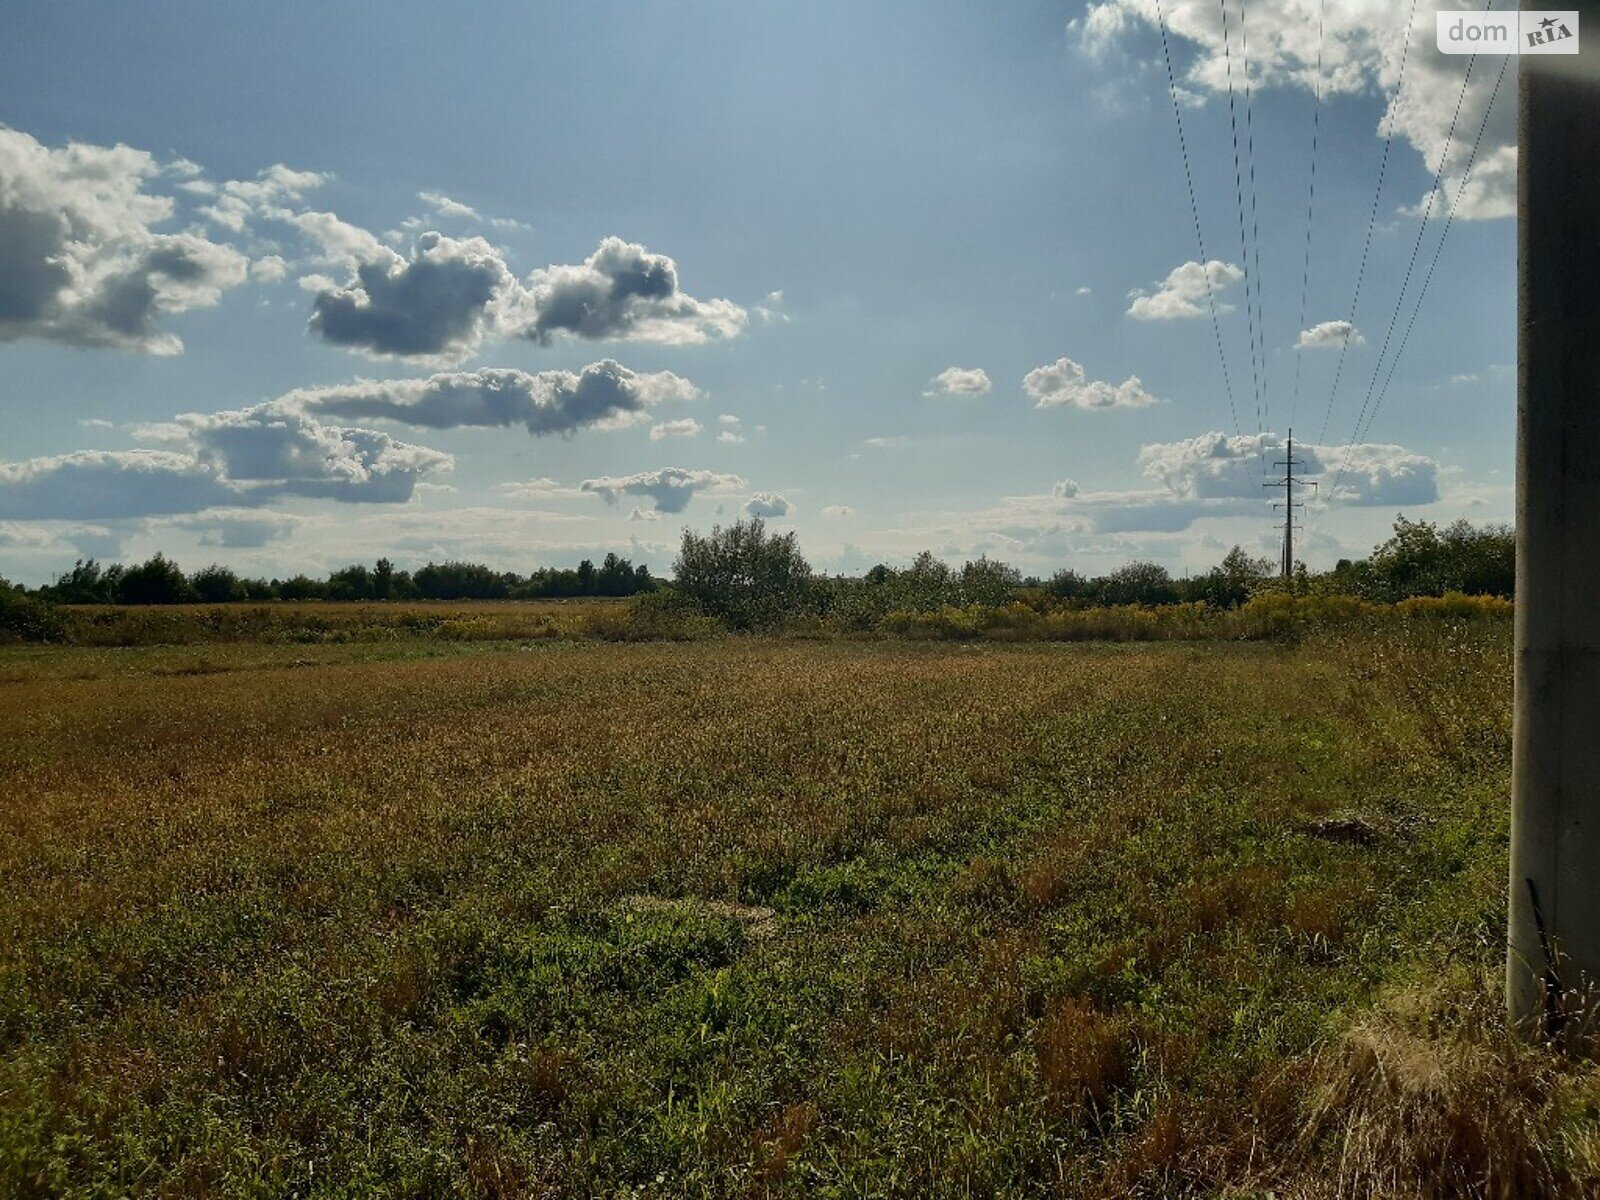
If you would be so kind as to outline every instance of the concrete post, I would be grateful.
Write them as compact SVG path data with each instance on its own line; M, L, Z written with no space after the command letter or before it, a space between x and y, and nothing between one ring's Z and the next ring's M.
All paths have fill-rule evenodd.
M1515 687L1507 1004L1511 1023L1528 1034L1589 1041L1588 996L1600 979L1600 0L1571 5L1580 11L1579 55L1522 55L1519 60L1517 540Z

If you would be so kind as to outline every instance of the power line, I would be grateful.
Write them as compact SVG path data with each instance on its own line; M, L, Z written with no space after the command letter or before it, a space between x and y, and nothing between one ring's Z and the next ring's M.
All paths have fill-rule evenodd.
M1468 61L1433 181L1426 202L1403 280L1367 390L1353 427L1352 444L1358 439L1360 430L1372 402L1399 317L1403 309L1421 246L1442 185L1445 167L1454 139L1454 135L1464 100L1469 89L1476 58L1474 54Z
M1326 0L1320 0L1319 5L1317 64L1317 82L1314 100L1305 242L1298 328L1303 331L1306 327L1307 305L1319 141L1321 97L1323 86L1323 53ZM1288 424L1292 426L1297 410L1301 384L1303 356L1298 351L1295 355L1295 369Z
M1161 0L1157 0L1157 10L1163 50L1188 195L1192 213L1200 261L1214 333L1215 342L1231 416L1236 434L1241 433L1230 375L1224 350L1216 304L1210 280L1208 265L1180 106L1178 99L1171 59L1167 29Z
M1370 252L1371 242L1391 148L1395 122L1409 56L1409 47L1417 0L1413 0L1406 24L1403 48L1395 88L1390 100L1387 125L1382 156L1348 320L1350 327L1343 340L1321 430L1318 437L1318 444L1324 444L1352 333Z
M1359 423L1346 447L1346 451L1362 440L1370 431L1388 391L1399 361L1405 350L1435 273L1456 214L1468 187L1487 125L1501 90L1510 59L1508 55L1503 61L1490 98L1482 117L1458 187L1447 211L1446 219L1401 339L1364 427ZM1346 469L1342 461L1330 493L1330 503L1336 498L1338 485Z
M1261 409L1258 419L1258 437L1269 423L1270 397L1267 375L1267 359L1265 347L1265 327L1262 300L1264 277L1260 268L1260 242L1253 126L1253 87L1250 72L1245 0L1238 0L1240 32L1245 86L1245 102L1251 214L1251 242L1254 259L1255 329L1256 345L1251 346L1252 354L1260 354Z
M1509 55L1503 61L1489 103L1486 108L1462 177L1462 181L1449 208L1443 229L1410 317L1368 421L1360 437L1370 431L1378 410L1386 396L1398 362L1405 350L1443 251L1444 245L1463 195L1469 183L1486 126L1501 89L1509 60Z
M1262 427L1262 398L1261 383L1255 356L1255 312L1251 302L1252 292L1249 250L1247 240L1243 192L1243 172L1240 159L1232 60L1226 0L1219 0L1227 76L1230 127L1235 175L1238 222L1247 322L1247 332L1257 430L1258 435Z

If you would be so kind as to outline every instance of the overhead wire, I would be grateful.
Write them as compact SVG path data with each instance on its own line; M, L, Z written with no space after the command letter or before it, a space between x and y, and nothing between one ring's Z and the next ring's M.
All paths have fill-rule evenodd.
M1326 0L1319 0L1318 42L1317 49L1317 79L1314 97L1307 210L1298 328L1303 331L1306 327L1307 306L1316 192L1316 182L1320 136L1320 118L1323 84L1323 59ZM1291 429L1297 412L1301 385L1303 357L1297 352L1295 356L1294 382L1290 401L1287 425Z
M1236 403L1222 338L1214 291L1211 285L1209 269L1180 104L1177 93L1162 0L1156 0L1158 20L1182 163L1193 220L1202 275L1204 281L1217 352L1232 421L1236 435L1241 433Z
M1383 149L1358 271L1347 323L1349 327L1343 339L1317 444L1325 442L1352 335L1370 254L1371 243L1391 149L1395 125L1409 57L1409 49L1417 4L1417 0L1412 1L1405 28L1404 41L1395 87L1389 102Z
M1354 424L1353 440L1361 428L1377 389L1380 375L1387 359L1396 326L1404 307L1419 255L1443 182L1445 168L1454 142L1455 132L1464 101L1469 89L1477 56L1473 55L1468 60L1434 176L1422 213L1399 293L1390 316L1381 348L1373 368L1372 377Z
M1255 311L1252 301L1253 291L1244 203L1244 176L1240 153L1234 82L1234 70L1228 21L1227 0L1219 0L1219 5L1226 71L1230 129L1233 156L1239 236L1247 322L1247 333L1257 434L1261 432L1263 422L1261 381L1255 353L1256 340ZM1202 263L1202 271L1209 276L1208 266Z
M1491 112L1500 92L1509 62L1509 55L1502 63L1489 104L1482 119L1464 170L1462 181L1447 213L1446 221L1412 313L1398 348L1392 360L1382 389L1376 401L1362 436L1369 432L1378 408L1386 396L1395 368L1407 345L1440 258L1462 197L1466 190L1479 151L1481 140Z
M1264 314L1262 301L1264 277L1260 267L1260 230L1253 123L1253 86L1251 77L1245 0L1238 0L1239 22L1244 80L1247 152L1251 215L1251 247L1254 261L1251 273L1254 285L1255 323L1256 344L1251 347L1252 354L1258 356L1261 393L1260 412L1258 416L1258 445L1262 442L1261 435L1270 424L1270 388L1268 380ZM1263 472L1265 472L1265 453L1263 449Z
M1503 86L1509 59L1507 55L1503 60L1488 102L1485 107L1458 185L1448 207L1441 232L1394 355L1390 359L1381 389L1376 392L1369 412L1364 408L1345 447L1330 495L1330 503L1337 500L1338 486L1347 470L1350 451L1367 437L1387 395L1400 359L1403 355L1423 306L1462 200L1468 189L1487 126ZM1440 168L1436 175L1430 200L1441 192L1445 156L1441 156ZM1466 90L1465 80L1457 104L1458 111ZM1469 80L1473 63L1469 61L1467 75ZM1456 123L1453 118L1451 129L1452 136Z

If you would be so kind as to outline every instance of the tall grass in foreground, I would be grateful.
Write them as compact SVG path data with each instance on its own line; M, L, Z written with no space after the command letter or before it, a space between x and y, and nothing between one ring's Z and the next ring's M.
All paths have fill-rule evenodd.
M1328 622L1293 643L908 645L900 640L443 643L421 657L409 643L0 651L0 1194L324 1196L1535 1196L1592 1194L1600 1183L1600 1081L1591 1069L1509 1042L1496 1024L1509 756L1509 622L1447 619Z

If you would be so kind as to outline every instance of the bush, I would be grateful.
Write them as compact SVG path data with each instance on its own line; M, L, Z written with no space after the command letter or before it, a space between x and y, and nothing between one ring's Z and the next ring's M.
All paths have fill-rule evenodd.
M1438 597L1413 597L1395 604L1395 612L1407 616L1467 619L1508 619L1513 613L1512 601L1493 595L1468 595L1452 591Z
M1366 562L1340 561L1331 576L1341 586L1373 601L1394 602L1417 596L1440 597L1450 592L1511 598L1515 581L1515 538L1511 527L1491 524L1477 529L1462 519L1441 530L1434 523L1409 521L1402 515L1398 516L1389 539L1377 547Z
M896 569L880 563L859 579L836 578L815 584L816 610L833 628L848 631L871 631L894 613L934 613L948 607L960 608L975 605L1000 607L1019 599L1029 599L1036 605L1048 603L1048 591L1024 588L1019 570L984 556L966 563L958 573L928 551L921 551L907 568ZM799 614L801 626L809 614Z
M1177 593L1167 569L1152 562L1134 562L1095 582L1094 598L1099 604L1108 606L1169 604L1178 601Z
M1089 581L1085 579L1076 571L1064 568L1056 571L1043 586L1044 592L1053 598L1063 601L1074 601L1083 599L1088 593Z
M0 641L44 642L61 640L64 632L63 625L53 604L29 596L21 589L0 578Z
M1222 614L1202 603L1149 607L1134 605L1041 611L1021 602L998 607L949 605L931 612L901 610L888 614L877 627L880 633L915 640L1063 641L1139 641L1206 638L1232 635L1234 625Z
M814 610L816 600L809 565L799 552L796 534L768 535L760 517L724 528L718 525L705 537L686 529L674 570L678 592L702 613L738 630L769 629L792 617Z
M1204 574L1174 585L1185 600L1203 601L1217 608L1236 608L1246 603L1273 573L1273 565L1269 559L1252 557L1236 544L1220 564Z
M1013 598L1021 584L1021 574L1016 568L983 556L965 564L960 574L959 587L964 603L997 606L1005 604Z
M581 635L604 641L681 641L698 640L717 635L721 628L715 619L703 614L674 590L665 588L643 594L627 603L610 604L585 614L579 628Z

